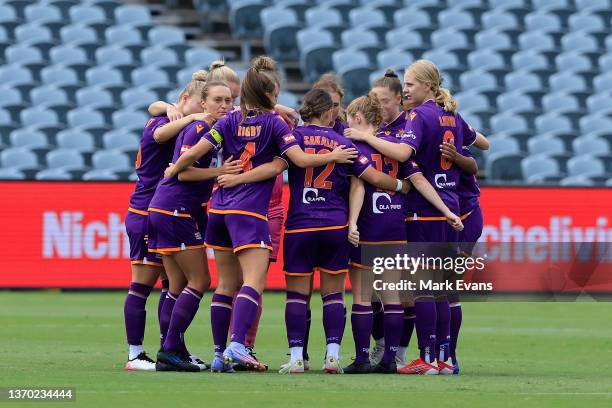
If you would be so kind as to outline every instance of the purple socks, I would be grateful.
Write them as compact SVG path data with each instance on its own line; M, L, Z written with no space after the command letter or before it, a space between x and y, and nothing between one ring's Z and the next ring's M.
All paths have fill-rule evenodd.
M449 344L451 336L450 337L451 315L450 306L448 300L436 301L436 312L437 316L436 331L436 349L438 354L435 356L441 361L446 361L449 357Z
M232 307L233 297L215 293L212 298L211 307L211 323L214 348L215 353L221 353L225 350L232 313Z
M343 297L343 293L337 292L339 293L331 293L322 297L323 303L323 323L326 340L326 344L334 343L341 344L343 334L343 330L345 322L345 313Z
M297 292L288 291L286 294L285 319L288 344L289 347L304 347L307 325L307 319L308 295L304 295Z
M372 332L373 316L372 307L358 304L353 304L352 308L351 319L353 337L355 345L355 350L356 356L355 363L359 364L364 363L369 361L370 337L370 333Z
M130 284L129 290L124 303L124 315L127 339L128 344L133 345L142 345L144 335L146 319L146 309L145 307L147 299L153 287L134 282Z
M384 336L384 319L383 306L381 302L372 302L373 317L372 336L374 340L381 340Z
M420 350L420 358L425 362L430 363L434 361L436 356L436 324L437 318L436 303L432 297L420 297L415 302L415 325L417 333L419 350Z
M415 307L404 307L404 322L403 326L402 333L399 345L401 347L408 347L410 342L411 337L414 329L415 321Z
M231 342L236 342L241 344L245 343L246 334L256 317L259 304L260 295L256 290L248 286L242 286L236 297L234 305L234 313L232 327Z
M456 350L457 342L462 321L462 308L460 303L452 303L450 306L450 334L449 353L452 360L454 363L456 360Z
M385 349L382 362L387 363L394 362L402 334L402 330L404 322L404 311L401 304L384 304L384 327Z
M190 287L186 287L181 293L177 299L173 309L168 330L164 341L163 348L165 351L176 350L184 350L184 334L191 323L197 312L202 297L202 293ZM166 302L169 298L168 295Z

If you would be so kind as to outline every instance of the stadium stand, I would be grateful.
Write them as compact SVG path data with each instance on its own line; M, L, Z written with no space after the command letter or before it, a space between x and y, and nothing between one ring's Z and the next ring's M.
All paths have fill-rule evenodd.
M401 75L405 66L419 58L431 58L443 70L444 84L456 94L460 111L468 121L492 139L491 151L478 158L486 183L525 183L573 185L604 185L612 176L612 1L606 0L208 0L126 3L113 0L86 0L0 1L0 159L0 179L68 179L109 180L130 178L129 165L133 158L147 105L157 99L174 99L193 71L227 54L233 62L246 55L244 49L265 51L279 61L288 82L280 97L281 103L296 107L300 96L321 74L334 69L341 77L347 92L344 103L368 90L370 82L391 66ZM164 25L176 4L193 8L198 29ZM212 27L227 31L240 45L236 56L219 42L208 41L219 49L201 45L214 36ZM58 150L69 169L54 166ZM118 161L112 165L100 158L110 151Z

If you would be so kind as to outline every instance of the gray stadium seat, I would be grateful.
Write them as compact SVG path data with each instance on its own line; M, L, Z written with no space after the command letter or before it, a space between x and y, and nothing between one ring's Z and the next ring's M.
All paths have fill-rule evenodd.
M19 129L11 132L9 138L10 138L11 146L15 148L27 148L31 149L46 148L50 147L49 141L47 135L40 131L33 129Z
M528 112L533 112L536 108L532 98L526 95L519 91L515 91L502 94L497 97L497 108L499 112L517 113Z
M335 70L342 79L345 87L346 94L345 96L348 101L361 95L366 94L369 90L369 76L373 70L367 54L364 52L353 49L344 49L334 53L332 57Z
M537 155L532 155L525 158L521 161L521 168L524 181L525 180L529 183L536 183L541 181L547 177L557 177L561 174L559 166L556 160L544 154L535 154Z
M179 84L186 84L190 82L192 78L193 73L199 69L201 69L200 66L192 66L194 67L190 67L184 68L177 72L176 77L176 82Z
M152 67L141 67L132 71L131 78L134 86L146 86L150 88L157 87L165 87L170 86L170 82L167 73L162 70Z
M400 27L387 32L385 39L387 48L400 49L407 50L416 55L419 55L427 49L426 45L420 33L409 28Z
M427 59L435 63L438 68L443 71L454 69L459 69L461 66L459 59L456 54L443 50L435 50L429 51L423 54L422 58Z
M605 167L602 160L592 155L581 155L570 158L567 163L568 174L571 176L600 177L605 175Z
M612 119L608 117L596 114L594 115L589 115L581 118L579 122L580 129L581 135L588 135L593 137L600 135L608 135L612 134Z
M230 3L230 8L229 21L232 32L237 38L244 39L260 38L263 33L260 16L261 11L266 7L266 3L262 0L242 0L242 1Z
M524 155L517 153L492 153L487 156L486 167L485 165L487 177L494 182L517 182L522 180L522 172L521 168L518 164L524 157Z
M351 27L361 27L365 28L379 26L387 26L387 21L384 13L380 10L373 8L366 4L366 7L361 7L353 9L349 12L349 22Z
M70 19L73 24L84 24L86 25L103 24L107 23L107 18L106 14L102 8L85 4L72 6L69 11Z
M102 65L110 67L114 67L126 65L131 65L135 63L132 53L127 49L121 46L109 45L110 46L101 47L95 50L95 56L96 62L98 65Z
M601 92L602 91L612 91L612 72L607 72L596 76L593 80L594 88Z
M588 90L587 84L585 80L582 76L578 75L568 72L562 72L552 75L549 79L549 84L550 88L556 91L562 91L570 93L583 92L587 92Z
M477 49L501 50L509 50L513 48L512 41L509 35L495 29L491 29L487 30L478 32L475 36L475 43Z
M589 33L598 32L602 32L606 31L606 27L602 17L597 15L584 13L577 13L569 16L568 23L570 31L576 32L580 31Z
M81 48L75 46L69 45L61 45L56 47L55 47L50 50L50 59L52 64L74 65L81 64L89 64L90 62L85 51Z
M86 168L83 156L77 150L69 149L56 149L47 153L46 158L47 167L50 169L61 169L65 171L83 170Z
M47 169L36 172L35 179L39 181L68 181L73 179L71 174L62 169Z
M91 170L87 172L82 175L82 180L87 181L115 181L120 179L113 171L105 169L97 169L95 170Z
M15 32L15 38L17 43L26 44L53 44L53 37L49 28L42 26L37 23L30 23L16 27Z
M306 80L310 82L315 82L320 75L333 69L332 55L337 49L334 43L333 37L330 32L317 29L305 29L298 32L296 37L300 51L300 64L301 70Z
M299 101L297 96L289 92L280 92L278 99L278 103L282 105L297 109L299 108Z
M330 9L326 7L312 7L307 10L305 14L306 24L307 27L326 27L343 25L344 24L342 16L340 12L334 9Z
M513 70L535 71L550 70L550 65L546 56L536 51L528 50L518 52L512 55L512 66Z
M592 180L585 176L572 176L561 179L559 183L561 187L585 187L594 186L595 184Z
M435 26L432 21L430 16L427 12L420 10L412 8L404 8L406 9L401 9L394 13L394 17L395 27L400 28L402 27L407 28L414 30L419 29L427 29L432 30L432 26Z
M540 78L536 75L528 72L522 71L518 71L507 74L504 81L506 88L515 91L529 92L540 91L543 89L542 84Z
M46 107L62 105L69 105L70 103L67 93L62 89L54 85L40 86L42 87L33 88L30 92L30 100L32 105L40 107Z
M434 48L441 49L455 50L458 49L466 49L470 47L469 42L466 35L460 31L450 28L445 28L436 31L431 34L431 44Z
M1 4L0 2L0 23L13 23L19 21L17 14L14 8L9 5Z
M605 11L609 11L610 7L611 7L610 0L575 0L576 5L576 9L583 12L585 11L592 12Z
M555 61L558 71L573 72L587 72L593 69L590 59L584 55L577 52L566 52L556 56Z
M93 109L97 108L108 107L114 107L114 102L112 94L108 91L98 86L92 86L79 89L75 94L76 102L79 107L88 107Z
M611 151L609 142L604 139L596 137L590 137L580 137L573 140L572 145L573 150L575 155L579 155L590 154L596 156L604 156L609 155Z
M179 97L183 90L182 87L181 89L177 89L169 91L166 96L166 98L165 100L173 102L178 101Z
M24 44L17 44L8 47L5 51L5 59L8 64L22 65L39 64L45 63L42 52L37 48Z
M100 170L123 171L129 171L133 169L133 167L128 156L124 153L112 150L100 150L93 154L92 159L93 168Z
M113 126L117 129L125 129L131 131L138 131L143 129L146 123L149 118L146 114L140 111L119 110L113 113L112 118Z
M510 136L505 135L501 136L497 135L492 135L489 140L491 147L487 154L498 153L520 153L521 150L518 141L514 138Z
M564 51L584 52L599 52L599 47L597 41L594 37L582 32L573 32L568 34L567 34L561 38L561 46Z
M493 8L486 12L481 16L483 28L485 29L508 30L520 30L520 25L515 15L505 11L498 9Z
M564 142L560 139L556 137L544 136L539 136L531 138L527 141L528 152L532 155L544 154L549 155L563 155L567 153L566 151Z
M84 107L86 108L80 108L69 111L67 117L68 125L72 128L91 129L100 128L104 128L106 124L103 114L99 112L90 108Z
M187 66L197 66L204 67L208 68L213 61L218 60L223 60L223 55L218 51L210 48L202 47L200 48L192 48L186 51L185 56L185 61Z
M57 114L53 111L48 109L36 107L25 109L20 113L20 117L22 125L41 127L59 126L60 124Z
M0 162L2 168L12 168L16 170L22 170L37 169L40 167L35 153L26 148L9 148L1 151L0 154Z
M123 129L105 133L103 136L103 145L105 149L112 150L112 149L123 152L134 151L138 150L139 144L139 138L136 134L132 133L128 133Z
M89 86L98 86L107 88L117 86L124 86L124 82L123 77L117 69L101 66L99 67L94 67L87 70L85 75L87 84Z
M598 59L598 64L600 71L605 72L612 66L612 53L608 53L603 55Z
M75 24L62 27L60 31L60 37L63 43L66 44L80 45L81 44L97 44L99 41L96 31L92 28L82 24Z
M123 105L132 109L140 109L148 107L151 103L155 102L158 98L156 93L148 89L144 88L131 88L127 89L121 93L121 100Z
M473 112L479 112L488 111L491 107L489 103L487 98L483 95L473 91L467 91L456 94L455 97L458 103L458 109L462 112L466 111Z
M74 70L61 65L53 65L45 68L41 71L41 82L46 85L55 85L56 87L71 86L75 86L81 84L76 73Z
M507 113L503 113L495 115L491 119L491 128L493 133L506 133L510 134L517 133L524 133L529 132L529 127L527 122L524 117L511 114Z
M364 30L360 28L356 28L352 29L346 30L341 34L342 44L345 48L352 47L358 49L369 47L378 47L379 44L378 37L375 32L368 30Z
M115 20L117 25L146 26L152 25L152 22L150 12L148 8L144 6L140 5L123 5L116 8L114 12Z
M463 74L461 74L460 79L461 89L468 91L478 91L483 92L490 91L494 91L498 89L498 85L494 75L484 71L480 70L473 71L469 71Z
M480 8L484 7L484 1L482 0L447 0L447 5L450 7L456 7L462 9Z
M296 32L302 28L302 24L298 21L297 13L293 10L288 8L283 8L269 7L261 11L261 18L264 29L264 44L268 53L272 55L275 59L282 61L296 59L300 56L297 47Z
M556 15L551 13L536 11L525 16L525 26L528 31L541 31L549 33L557 33L562 31L562 23L560 18Z
M469 13L461 10L455 9L449 9L443 11L439 13L438 17L438 21L440 26L446 28L453 28L457 30L474 29L476 26L473 16Z
M31 4L25 8L25 17L28 22L48 23L61 22L63 19L60 10L56 7L50 5L42 4Z
M546 51L553 51L557 48L553 37L545 32L541 31L535 31L531 32L526 32L519 35L518 40L519 46L522 50L537 51L543 52Z
M33 77L31 71L27 68L16 65L5 65L0 67L0 82L5 86L14 86L29 85L33 83Z
M141 34L139 30L133 27L129 26L113 26L106 29L105 33L106 43L118 46L143 46L144 44Z
M492 50L488 49L479 49L479 50L472 52L468 55L468 65L471 70L475 70L480 69L487 71L488 70L503 70L507 69L507 65L502 55Z
M568 117L559 115L560 114L554 113L548 113L538 116L535 120L535 124L536 130L538 134L546 134L555 135L567 133L572 133L574 129L570 120Z
M13 168L0 168L0 180L25 180L26 177L25 174L17 169ZM0 10L1 12L1 7Z
M177 28L171 27L158 26L151 29L148 33L148 39L151 45L158 46L165 46L163 45L171 46L176 45L185 44L185 34L183 30Z
M402 69L402 70L412 63L415 60L411 53L404 51L400 49L387 49L378 53L377 59L378 67L381 69L393 68L396 69Z
M17 89L8 87L3 87L0 91L0 107L4 107L16 105L21 105L25 102L23 99L21 93Z
M576 112L580 111L580 106L578 100L574 96L564 92L552 92L554 93L549 93L542 98L542 107L545 112L554 112L558 114L562 114Z
M90 133L86 132L82 129L68 129L57 133L57 147L61 149L72 149L83 153L88 152L92 152L96 150L94 138Z
M612 113L612 93L599 93L591 96L587 98L586 103L589 113L599 113L608 115Z
M143 49L140 54L140 61L143 66L159 67L176 66L180 63L179 59L177 55L172 49L160 46L154 46Z

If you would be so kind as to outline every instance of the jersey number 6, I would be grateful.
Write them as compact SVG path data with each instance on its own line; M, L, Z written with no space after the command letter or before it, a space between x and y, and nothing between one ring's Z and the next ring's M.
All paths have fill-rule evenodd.
M454 144L454 135L452 131L448 130L444 132L443 139L443 143L447 143L455 145ZM442 170L448 170L452 167L453 163L452 161L451 161L447 158L441 155L441 160L440 165Z

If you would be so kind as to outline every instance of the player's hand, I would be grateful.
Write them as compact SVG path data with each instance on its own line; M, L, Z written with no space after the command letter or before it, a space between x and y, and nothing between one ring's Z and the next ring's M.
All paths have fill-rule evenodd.
M210 113L197 113L189 115L192 119L192 121L201 121L205 122L210 126L212 126L216 121Z
M243 170L243 164L241 160L233 160L233 156L229 156L225 161L222 166L221 170L223 175L224 174L240 174Z
M277 104L274 109L278 112L281 117L292 129L296 127L299 121L300 116L296 110L292 108L283 105Z
M240 175L238 174L223 174L217 178L217 182L221 187L226 188L230 188L236 186L236 185L241 184L240 179Z
M348 234L348 239L351 244L356 247L359 245L359 232L357 228L357 225L349 225Z
M167 107L166 114L170 121L170 122L178 120L184 117L184 116L174 105L170 105Z
M348 148L344 145L340 145L335 148L331 153L333 161L337 163L348 164L353 163L358 156L358 151L352 147Z
M442 156L448 159L453 162L455 162L458 154L456 148L454 144L444 142L441 146L440 144L440 151Z
M352 128L346 128L344 131L344 136L352 140L361 141L365 140L366 139L371 136L371 134Z
M464 228L463 224L459 216L456 215L452 213L450 213L446 215L447 222L457 231L462 231Z
M407 179L403 179L405 180L402 180L402 189L399 191L403 194L407 194L410 191L411 187L411 183Z
M164 174L164 178L170 178L175 176L176 174L174 166L174 163L169 163L169 166L165 169Z

